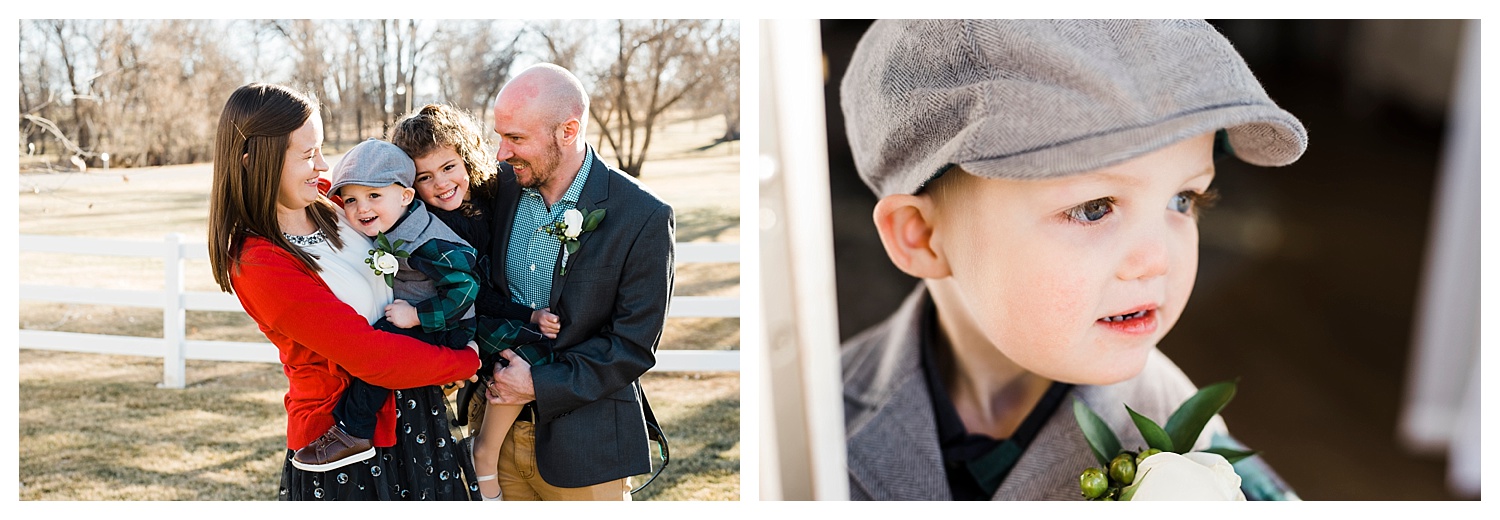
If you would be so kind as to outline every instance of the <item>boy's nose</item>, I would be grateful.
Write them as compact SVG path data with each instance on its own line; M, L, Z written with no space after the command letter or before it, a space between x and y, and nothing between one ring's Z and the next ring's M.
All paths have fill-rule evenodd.
M1154 230L1143 234L1136 239L1128 251L1119 269L1117 276L1122 280L1146 280L1166 274L1169 266L1168 235L1165 230Z

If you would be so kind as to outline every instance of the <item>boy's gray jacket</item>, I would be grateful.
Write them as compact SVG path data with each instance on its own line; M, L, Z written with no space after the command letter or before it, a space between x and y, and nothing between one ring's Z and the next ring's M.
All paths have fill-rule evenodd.
M844 343L842 354L848 468L852 500L948 500L952 499L944 469L931 399L921 368L921 313L929 297L924 284L918 287L889 319ZM1128 450L1146 446L1122 404L1161 423L1197 389L1171 361L1153 347L1143 372L1130 380L1109 386L1075 386L1039 432L991 499L996 500L1082 500L1078 477L1085 468L1099 466L1071 412L1074 399L1080 399L1108 423ZM1215 417L1205 428L1195 448L1202 450L1216 433L1227 433L1221 417Z

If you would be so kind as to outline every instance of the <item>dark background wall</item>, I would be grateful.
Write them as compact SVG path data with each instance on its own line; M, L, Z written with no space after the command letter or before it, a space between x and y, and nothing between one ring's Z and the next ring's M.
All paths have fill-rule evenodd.
M1191 301L1180 321L1159 345L1198 384L1240 377L1240 393L1222 414L1237 437L1262 455L1305 500L1441 500L1454 498L1445 486L1443 457L1408 453L1396 439L1433 190L1462 23L1458 21L1233 20L1213 22L1234 43L1277 103L1300 118L1309 131L1309 150L1298 163L1284 168L1256 168L1234 160L1221 161L1215 183L1222 200L1201 217L1200 271ZM839 109L838 83L867 21L823 21L822 34L827 67L826 100L840 333L847 338L887 316L916 282L892 267L881 248L870 218L875 199L854 171Z

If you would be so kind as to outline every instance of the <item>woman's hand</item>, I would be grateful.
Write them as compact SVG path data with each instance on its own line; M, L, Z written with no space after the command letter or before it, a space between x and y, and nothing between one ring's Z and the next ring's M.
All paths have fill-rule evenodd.
M385 307L385 317L394 325L401 328L412 328L420 325L420 320L416 309L404 300L398 299Z
M549 339L555 339L560 331L560 317L550 312L550 307L532 311L531 322L538 324L543 336Z

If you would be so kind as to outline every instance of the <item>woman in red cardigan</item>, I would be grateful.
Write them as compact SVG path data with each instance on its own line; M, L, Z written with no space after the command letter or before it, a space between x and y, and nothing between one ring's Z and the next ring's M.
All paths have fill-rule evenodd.
M287 410L287 450L278 498L286 500L471 500L475 491L471 462L449 430L443 393L438 385L470 378L479 366L478 352L430 345L405 336L376 331L370 326L392 300L390 288L364 262L371 243L340 220L333 204L318 191L319 174L328 169L321 152L323 130L315 102L302 94L277 85L251 84L237 89L226 102L217 130L209 229L210 261L220 289L237 294L243 306L278 350L290 386L284 402ZM378 416L373 458L326 472L306 472L289 463L294 449L315 441L334 424L332 412L351 375L387 388L400 388Z

